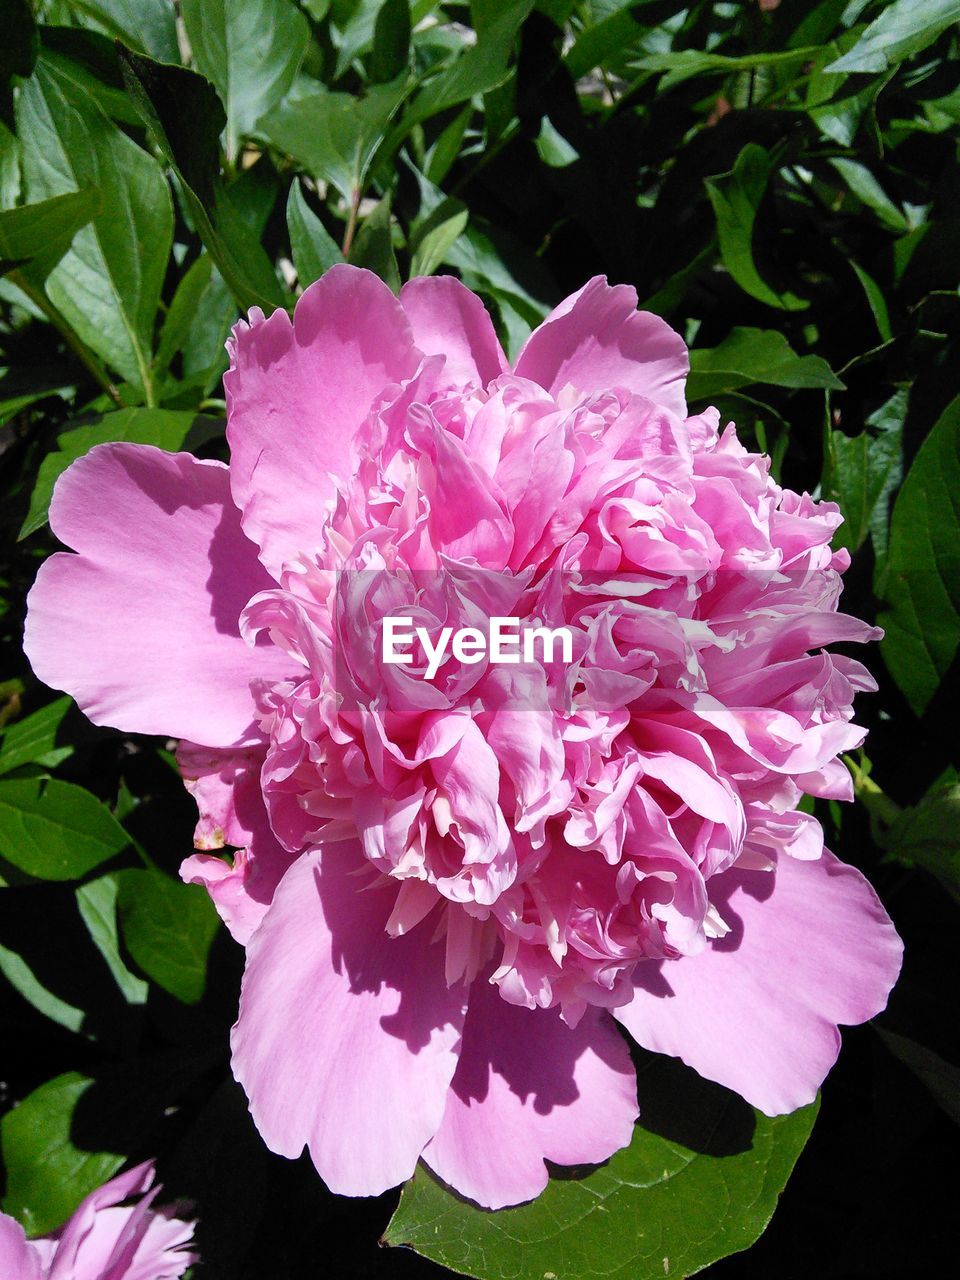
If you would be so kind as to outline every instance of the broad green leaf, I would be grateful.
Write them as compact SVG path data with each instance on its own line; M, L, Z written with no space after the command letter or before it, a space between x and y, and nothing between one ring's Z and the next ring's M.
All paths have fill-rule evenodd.
M23 147L27 195L32 202L85 188L99 188L102 199L101 212L75 235L73 243L46 281L46 293L83 341L151 401L153 392L153 330L173 235L173 212L169 188L156 161L105 117L94 101L41 59L32 77L22 85L18 102L18 127Z
M208 952L218 926L218 917L207 894L155 870L130 869L118 873L119 892L117 906L123 940L127 950L141 971L170 994L187 1004L199 1002L205 990Z
M447 199L418 227L415 235L411 235L410 244L411 256L410 277L433 274L446 259L453 246L466 229L469 216L468 210L458 201Z
M249 310L255 304L269 311L286 304L284 295L269 258L225 196L219 176L219 138L226 121L223 108L212 85L199 75L184 68L164 65L120 47L117 51L130 96L163 157L179 179L200 236L239 305Z
M409 0L385 0L376 15L370 70L371 79L375 84L393 80L406 70L409 61L411 28Z
M35 764L48 768L53 768L71 755L74 749L69 746L57 746L58 729L72 704L70 697L61 697L22 720L16 721L6 728L0 741L0 774L6 774L26 764Z
M422 1167L406 1187L384 1238L389 1244L410 1246L441 1265L481 1280L525 1280L550 1276L560 1280L663 1280L664 1276L688 1276L729 1253L746 1248L761 1234L776 1207L777 1199L812 1128L818 1104L772 1119L750 1109L739 1098L703 1081L671 1059L656 1058L639 1071L639 1090L645 1127L637 1126L632 1145L584 1176L553 1179L539 1199L516 1208L486 1213L451 1193Z
M181 0L181 12L197 69L215 85L226 112L226 152L231 161L237 154L240 140L253 133L258 120L281 100L290 87L306 49L309 36L309 25L291 0Z
M960 783L936 786L916 807L905 810L887 833L885 845L888 854L911 865L920 866L936 877L953 896L960 901Z
M287 206L287 221L293 259L301 287L305 288L332 266L343 261L341 250L318 217L309 207L303 195L300 183L296 179L291 185Z
M95 19L105 31L144 53L165 62L175 63L180 61L175 19L175 10L171 0L71 0L73 7Z
M129 1004L143 1004L147 998L150 985L132 973L123 961L120 951L117 917L118 879L117 874L108 874L79 886L76 891L78 909L92 940L106 963L119 989Z
M753 248L754 223L772 170L772 162L767 152L757 144L749 143L741 151L731 173L706 180L706 188L715 214L721 253L724 264L734 279L747 293L770 306L787 310L800 310L810 304L790 292L778 293L762 278L754 261Z
M0 971L17 992L44 1016L73 1032L80 1032L85 1018L84 1012L59 998L42 984L22 957L0 944Z
M960 19L960 0L896 0L868 25L853 48L828 67L827 71L851 73L881 72L929 46L945 30Z
M949 405L918 451L894 506L891 524L889 553L878 592L888 605L877 620L886 632L880 648L891 674L918 716L927 707L955 656L960 642L960 396Z
M0 274L16 269L19 276L34 286L40 286L66 252L78 231L85 226L100 212L101 204L99 193L91 188L58 196L36 203L0 212Z
M825 463L824 496L838 502L845 519L834 539L834 545L856 551L873 533L875 550L879 556L886 551L887 509L890 497L902 479L902 439L907 393L899 392L867 422L873 429L851 437L838 430L829 431Z
M363 99L344 93L332 93L317 85L303 85L293 91L282 104L261 121L260 130L277 148L291 156L314 178L332 184L349 206L363 189L370 165L386 131L389 122L407 91L406 76L396 81L371 88Z
M127 1059L121 1066L98 1069L95 1078L72 1071L44 1083L4 1116L0 1128L7 1187L2 1209L18 1219L30 1235L46 1234L61 1226L85 1196L111 1177L129 1157L156 1150L153 1141L166 1109L202 1074L218 1061L220 1054L194 1044L148 1057Z
M475 44L455 56L445 69L428 82L413 100L402 121L402 130L405 135L417 124L448 108L495 89L504 81L509 73L509 65L519 29L533 7L533 0L507 0L496 18L491 21Z
M395 293L399 292L401 282L392 240L392 224L389 198L385 196L365 218L351 247L347 259L351 264L369 269L385 281Z
M0 856L32 877L47 880L76 880L121 851L130 842L127 834L101 801L84 788L59 780L40 777L20 778L0 778Z
M827 389L842 390L844 385L836 376L823 358L815 355L800 356L793 351L783 334L775 330L735 327L718 347L694 349L690 352L691 370L687 384L687 399L694 401L730 393L750 384L761 383L796 389Z
M92 1079L72 1071L45 1083L4 1116L0 1126L7 1189L3 1202L3 1210L17 1218L31 1235L50 1232L60 1226L73 1211L82 1198L112 1176L125 1161L122 1153L81 1149L71 1131L77 1107L94 1084Z
M76 427L59 436L57 450L47 455L39 467L27 515L19 535L21 540L47 523L49 504L56 481L72 462L98 444L119 441L153 445L174 453L181 448L196 417L193 413L159 409L130 408L105 414L95 423Z

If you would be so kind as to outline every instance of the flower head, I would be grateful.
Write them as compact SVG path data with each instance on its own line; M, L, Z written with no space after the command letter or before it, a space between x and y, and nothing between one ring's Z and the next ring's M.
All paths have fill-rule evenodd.
M51 1235L28 1241L22 1227L11 1217L0 1213L0 1274L6 1280L177 1280L199 1257L188 1249L193 1237L193 1224L179 1220L171 1209L152 1207L161 1187L154 1185L154 1166L148 1161L104 1184L85 1198L63 1228ZM141 1197L134 1203L124 1204L134 1197Z
M254 314L234 330L227 378L230 468L130 445L99 446L61 478L50 513L54 531L80 554L52 556L32 593L26 646L39 676L71 692L94 720L180 738L181 772L199 802L198 848L237 847L232 865L205 851L185 862L184 877L204 884L248 956L232 1061L270 1148L294 1157L306 1145L333 1190L371 1195L407 1177L421 1155L443 1179L489 1208L532 1198L546 1183L545 1162L598 1162L629 1141L637 1110L635 1078L618 1020L642 1046L674 1054L773 1115L810 1101L839 1049L837 1024L862 1022L882 1008L900 965L900 941L866 880L824 851L820 826L800 806L805 795L849 799L850 780L837 758L865 736L852 721L854 692L874 687L864 667L823 647L879 634L837 610L846 553L829 549L839 509L783 489L713 411L687 416L685 344L659 317L637 312L634 290L595 279L547 316L510 369L482 303L452 277L411 281L396 300L373 275L339 266L303 294L294 316ZM448 646L449 636L508 616L523 634L562 630L571 638L568 662L528 655L508 664ZM421 629L408 663L384 662L387 618ZM108 492L115 520L89 498Z

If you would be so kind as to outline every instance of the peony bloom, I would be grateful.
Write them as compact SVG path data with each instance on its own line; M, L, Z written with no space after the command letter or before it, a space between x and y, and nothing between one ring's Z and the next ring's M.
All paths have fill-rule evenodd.
M85 1198L64 1227L52 1235L28 1241L22 1227L13 1218L0 1213L0 1275L5 1280L177 1280L199 1257L184 1249L192 1241L193 1225L176 1219L171 1210L151 1207L160 1187L153 1187L154 1165L148 1161L104 1184ZM122 1204L134 1196L142 1197L133 1205Z
M880 634L836 609L848 554L829 550L839 509L783 489L713 411L687 417L685 344L659 317L637 312L635 291L594 279L545 319L510 370L482 302L452 277L412 280L397 298L372 274L338 265L304 293L294 315L253 313L233 331L227 377L229 466L133 445L101 445L72 466L56 485L50 523L70 548L45 562L31 595L25 646L39 678L72 694L94 722L179 738L181 771L199 806L198 849L236 848L232 862L205 851L185 861L184 879L205 885L247 958L232 1063L268 1147L292 1158L306 1147L334 1192L374 1195L410 1176L419 1157L462 1194L493 1209L535 1197L547 1183L546 1163L598 1163L629 1142L639 1103L624 1027L641 1046L674 1055L772 1115L809 1103L839 1051L838 1024L858 1024L881 1010L900 967L901 943L868 882L824 850L820 826L800 807L804 795L850 799L850 779L837 757L865 736L851 721L854 693L874 686L861 664L823 648ZM420 649L406 666L383 662L384 618L409 618L430 637L500 616L571 632L572 661L444 661L429 680Z

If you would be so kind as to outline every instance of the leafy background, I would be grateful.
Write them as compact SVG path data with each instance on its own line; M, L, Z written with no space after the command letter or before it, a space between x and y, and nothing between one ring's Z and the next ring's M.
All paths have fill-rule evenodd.
M908 1277L939 1272L954 1245L960 1033L956 1016L960 806L954 725L960 669L960 404L956 396L960 327L960 73L956 0L762 0L758 3L533 0L435 4L419 0L4 0L0 24L0 991L3 1206L36 1233L56 1228L87 1191L130 1159L158 1154L168 1194L196 1201L206 1277L443 1277L446 1267L488 1280L641 1280L709 1268L711 1278ZM861 703L868 750L849 760L859 799L852 808L816 802L832 848L871 877L907 942L905 973L883 1018L847 1034L808 1144L815 1108L772 1122L670 1061L638 1057L645 1116L632 1147L600 1169L557 1178L536 1205L483 1215L421 1172L402 1194L355 1202L328 1196L307 1162L283 1162L263 1150L225 1061L242 960L200 891L180 885L175 868L191 846L192 806L177 780L169 743L102 732L34 680L20 652L25 591L54 543L45 516L56 476L96 442L124 439L223 456L223 339L242 308L291 306L298 291L345 255L397 286L407 276L452 270L485 298L511 352L551 305L598 271L636 285L643 304L667 317L692 345L691 401L717 403L747 440L769 451L784 483L838 500L848 520L837 537L853 554L844 606L887 629L868 659L881 690Z

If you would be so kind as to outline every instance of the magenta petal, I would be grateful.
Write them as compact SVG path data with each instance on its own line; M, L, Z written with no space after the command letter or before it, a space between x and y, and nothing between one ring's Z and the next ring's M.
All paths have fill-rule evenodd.
M402 308L387 286L369 271L337 264L302 294L292 319L281 309L266 318L251 312L251 323L239 322L230 343L231 368L225 376L233 494L243 513L243 529L260 546L264 562L276 573L283 564L318 548L329 503L336 491L336 483L353 475L352 444L375 399L389 386L413 375L421 362Z
M443 354L445 362L441 380L462 387L472 385L483 387L501 374L509 371L509 366L496 335L490 316L478 297L452 276L414 278L402 287L400 300L411 326L417 347L427 356Z
M503 1001L496 986L478 980L472 986L460 1060L439 1130L424 1152L424 1160L442 1179L466 1197L487 1208L496 1209L536 1198L548 1183L545 1160L564 1165L602 1162L630 1142L637 1114L636 1079L626 1043L605 1012L590 1007L574 1030L561 1020L558 1010L529 1010Z
M42 1280L40 1257L37 1251L27 1240L24 1230L16 1220L7 1215L0 1213L0 1275L6 1280Z
M769 1116L785 1113L811 1102L840 1050L839 1024L856 1025L880 1013L901 966L902 945L874 890L858 871L826 852L816 862L780 857L775 872L730 872L710 884L712 899L732 931L696 956L638 969L639 976L650 970L631 1003L614 1013L643 1047L677 1056L705 1077L730 1087Z
M293 1158L307 1145L317 1168L331 1190L340 1194L375 1195L411 1176L422 1149L440 1124L446 1092L454 1072L465 1004L465 989L445 986L443 945L432 942L429 921L402 938L390 938L384 930L397 894L389 881L354 874L366 865L357 845L343 844L304 854L285 875L264 921L249 944L238 1020L232 1035L234 1073L246 1090L255 1122L270 1150Z
M604 277L596 277L552 311L524 344L516 364L516 373L535 382L555 394L569 384L585 394L620 387L640 395L685 418L684 384L690 366L685 342L665 321L651 313L637 311L638 299L635 289L626 285L608 286Z
M54 533L80 554L56 553L43 564L29 596L24 646L36 674L46 684L71 694L91 720L126 731L187 738L207 746L229 745L253 734L254 706L249 683L255 677L279 678L289 670L290 661L273 648L251 648L239 637L238 615L251 596L271 584L240 528L239 515L231 499L227 469L220 464L145 446L119 443L99 446L73 464L57 482L49 514Z

